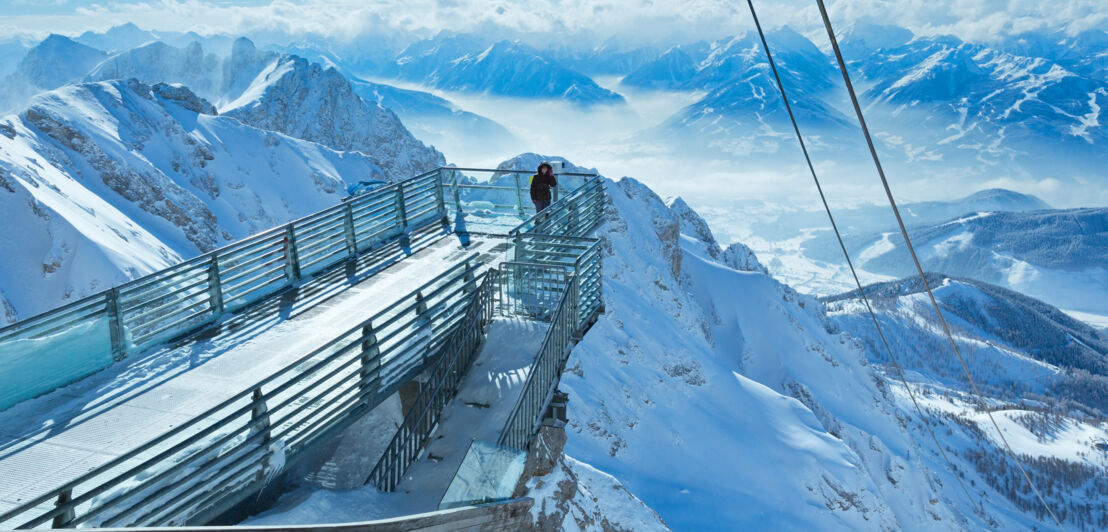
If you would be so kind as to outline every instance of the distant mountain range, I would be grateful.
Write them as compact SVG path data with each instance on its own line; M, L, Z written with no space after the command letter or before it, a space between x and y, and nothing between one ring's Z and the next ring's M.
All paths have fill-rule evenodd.
M944 222L967 214L1002 211L1017 212L1052 209L1050 205L1037 197L1005 189L984 189L962 198L942 201L911 202L898 205L900 212L906 224L914 226ZM830 227L826 213L821 210L806 211L788 211L763 221L754 222L751 227L758 235L772 239L787 239L799 236L805 228ZM839 229L848 233L864 233L873 232L875 228L890 229L895 226L895 219L889 205L864 205L851 208L841 207L832 209Z
M1101 110L1108 107L1108 33L1092 30L1073 36L1045 33L1022 34L987 45L966 42L950 36L918 36L903 28L859 23L843 29L840 39L885 156L897 170L954 168L976 177L1016 167L1032 174L1054 171L1065 160L1068 172L1088 175L1108 162L1102 146L1108 133ZM620 86L631 89L698 91L704 95L696 102L635 136L640 140L664 141L727 155L775 155L788 138L787 119L756 35L749 33L715 41L629 47L613 41L590 47L560 42L545 48L477 33L444 33L420 40L384 34L373 37L374 45L358 48L309 37L282 49L369 82L397 79L435 89L532 99L555 98L583 105L622 104L623 96L598 84L589 75L621 76ZM767 34L804 130L812 137L813 150L841 158L845 142L858 143L855 121L849 113L838 72L831 58L808 38L786 27ZM130 24L99 33L85 33L75 41L102 51L125 51L156 40L184 49L194 40L224 56L229 37L144 31ZM467 132L502 134L496 127L435 101L435 116L454 119L422 128L430 132L455 127ZM422 95L406 103L426 106L432 100ZM404 98L394 95L393 102L402 107ZM410 115L414 122L430 116ZM367 88L362 95L381 93Z
M861 96L885 157L900 169L919 172L919 168L960 168L970 175L982 175L1016 166L1032 173L1051 173L1064 161L1072 171L1089 175L1108 162L1103 147L1108 140L1108 119L1101 110L1108 109L1108 82L1103 75L1108 48L1101 32L1090 32L1075 40L1024 39L996 47L964 42L952 36L916 36L901 27L856 25L843 33L841 41L857 85L866 89ZM624 77L621 85L638 88L708 91L704 97L643 135L644 139L678 140L691 134L711 153L741 154L774 153L792 132L756 35L746 34L728 40L695 43L673 47ZM821 156L832 152L841 160L844 146L856 145L859 135L854 118L842 112L848 105L836 67L830 58L805 37L786 28L767 35L803 130L815 139L810 142Z
M1089 209L1043 210L1021 212L984 212L969 214L946 222L920 225L908 229L924 269L996 284L1049 302L1064 309L1108 315L1108 228L1108 208ZM890 229L886 232L864 232L845 235L845 241L858 267L872 273L897 277L912 275L915 269L898 231ZM832 234L824 234L803 244L803 252L810 258L831 263L842 262L841 252Z
M518 42L506 41L489 42L480 36L470 35L454 35L443 33L433 38L413 43L398 54L394 64L388 65L381 73L443 90L490 93L495 95L531 98L556 98L579 104L618 104L624 102L623 96L597 85L589 76L571 70L544 56L540 51Z

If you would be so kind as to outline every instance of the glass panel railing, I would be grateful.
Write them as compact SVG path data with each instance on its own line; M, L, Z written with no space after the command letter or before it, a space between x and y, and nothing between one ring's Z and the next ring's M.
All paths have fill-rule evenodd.
M524 471L528 452L474 439L439 505L439 510L510 499L518 482Z

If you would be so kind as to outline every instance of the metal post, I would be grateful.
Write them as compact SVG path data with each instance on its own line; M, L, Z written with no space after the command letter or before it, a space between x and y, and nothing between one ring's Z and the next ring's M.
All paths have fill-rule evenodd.
M569 201L566 206L567 211L566 234L573 236L584 236L578 232L578 226L579 218L577 214L577 203L574 201Z
M467 285L466 292L473 292L476 288L474 285L470 284L475 278L473 271L470 267L470 265L467 261L466 266L466 270L463 276L463 282L466 287Z
M442 216L443 223L448 226L449 222L449 218L446 212L445 203L444 185L442 175L442 170L440 169L436 171L435 181L436 179L436 184L435 188L438 211Z
M573 312L573 332L572 336L575 341L581 338L580 334L584 324L585 317L581 316L580 307L581 298L580 297L580 276L573 273L572 284L573 286L571 290L572 294Z
M396 208L397 218L396 222L402 233L407 231L407 222L406 209L404 201L403 185L398 184L396 190Z
M119 293L118 288L113 288L106 293L106 308L109 321L109 329L111 349L113 360L118 361L126 356L127 346L126 332L124 326L121 306L119 300Z
M370 397L370 392L376 392L377 382L375 377L372 387L370 381L370 376L379 371L381 363L379 347L375 333L371 323L362 326L361 364L359 385L362 391L362 402L368 402Z
M223 314L224 310L224 304L220 276L218 258L214 252L210 258L208 269L208 287L210 304L213 315L217 316Z
M518 210L520 217L525 216L525 210L523 200L522 191L519 173L515 173L514 175L516 194L517 198Z
M349 259L357 256L358 251L353 219L353 206L351 202L347 202L344 211L344 231L347 250Z
M265 432L261 442L264 444L269 442L271 437L270 428L270 420L267 408L261 388L259 387L253 390L251 399L254 404L251 416L252 424L250 429L254 432Z
M296 238L292 223L285 226L285 236L284 240L285 252L285 268L286 278L290 283L299 280L301 277L298 255L296 247Z
M75 511L72 506L63 512L55 516L52 523L52 528L73 528L69 523L75 519ZM57 508L70 503L72 499L72 488L60 491L54 505Z
M456 210L458 216L463 214L462 204L460 198L460 190L458 177L460 173L457 171L452 171L453 193Z
M421 317L427 313L428 308L424 297L422 292L416 292L416 311L417 315Z

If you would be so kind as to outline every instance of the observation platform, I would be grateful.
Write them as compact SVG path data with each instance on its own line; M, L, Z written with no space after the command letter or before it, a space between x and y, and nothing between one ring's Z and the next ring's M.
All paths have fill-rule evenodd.
M603 217L603 189L597 176L579 176L579 186L542 213L532 215L523 201L519 172L445 168L347 200L334 207L39 316L0 329L0 382L7 387L0 395L0 528L151 526L207 524L266 486L316 444L327 442L411 382L419 393L405 409L404 420L366 481L387 492L395 489L414 462L448 441L457 446L466 433L518 451L527 449L573 343L601 309L599 241L586 237ZM476 182L471 173L484 171L511 186ZM450 481L429 475L424 484L442 492ZM503 329L509 323L526 328L525 341ZM424 452L434 431L450 436ZM464 453L439 449L461 464Z

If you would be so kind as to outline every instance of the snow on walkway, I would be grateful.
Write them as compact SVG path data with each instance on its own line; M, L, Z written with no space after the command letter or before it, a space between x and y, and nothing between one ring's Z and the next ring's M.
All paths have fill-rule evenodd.
M344 271L339 269L225 321L218 332L133 357L78 382L0 412L0 514L77 477L150 440L214 406L253 383L277 371L350 328L468 256L481 253L480 263L496 265L495 254L504 252L504 242L491 239L474 239L464 248L455 237L439 235L416 245L420 248L407 258L399 248L382 252L368 264Z
M458 395L444 410L440 423L424 453L407 471L404 479L393 493L381 493L372 485L349 491L303 489L287 494L275 508L246 521L241 525L283 525L351 522L386 518L435 510L474 439L495 442L516 401L540 346L548 324L515 317L502 317L494 320L488 330L486 341L467 376L461 383Z

